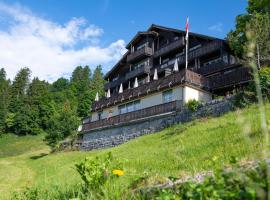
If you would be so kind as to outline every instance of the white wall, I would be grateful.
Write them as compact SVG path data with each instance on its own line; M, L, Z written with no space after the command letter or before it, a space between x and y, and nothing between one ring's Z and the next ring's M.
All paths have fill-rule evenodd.
M188 102L190 100L194 99L198 101L207 102L211 100L212 98L212 97L211 93L206 92L206 91L195 89L191 87L187 86L185 86L184 89L184 103Z

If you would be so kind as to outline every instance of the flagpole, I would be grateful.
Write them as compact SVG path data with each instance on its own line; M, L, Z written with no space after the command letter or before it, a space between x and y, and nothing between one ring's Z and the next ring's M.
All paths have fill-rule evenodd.
M185 37L186 41L186 65L185 67L187 70L188 66L188 49L189 35L189 17L187 17L186 26L186 39Z
M188 66L188 39L187 37L186 44L186 63L185 67L187 70Z

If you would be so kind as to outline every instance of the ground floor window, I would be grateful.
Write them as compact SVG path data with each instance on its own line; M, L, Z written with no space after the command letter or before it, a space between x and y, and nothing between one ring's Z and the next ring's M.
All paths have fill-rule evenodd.
M138 110L140 109L140 100L135 100L137 101L130 102L126 104L121 105L118 107L119 113L120 114L122 114Z
M173 95L172 90L167 90L168 91L164 91L162 94L163 99L163 103L167 103L173 101Z
M102 118L102 111L98 112L98 120L101 120Z

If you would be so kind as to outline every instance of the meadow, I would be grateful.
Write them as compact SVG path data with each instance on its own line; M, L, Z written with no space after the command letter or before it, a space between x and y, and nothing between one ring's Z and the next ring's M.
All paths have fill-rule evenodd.
M264 138L261 132L260 114L255 104L242 110L237 110L215 118L206 118L183 124L176 125L154 134L143 136L116 147L108 149L85 152L76 151L51 153L50 149L43 140L44 135L32 136L23 136L19 137L12 134L6 134L0 137L0 199L9 199L14 192L18 192L23 190L27 187L32 187L45 188L49 190L57 187L62 188L66 188L82 181L75 169L75 164L81 161L86 157L100 156L110 152L123 163L125 174L118 183L127 188L137 180L143 177L147 177L147 185L151 185L164 182L170 177L174 177L179 178L199 172L211 170L211 161L214 157L216 161L220 166L227 165L232 157L236 157L241 162L245 162L249 160L258 159L262 156L263 140ZM266 116L270 116L270 105L266 104ZM269 118L268 125L270 124Z

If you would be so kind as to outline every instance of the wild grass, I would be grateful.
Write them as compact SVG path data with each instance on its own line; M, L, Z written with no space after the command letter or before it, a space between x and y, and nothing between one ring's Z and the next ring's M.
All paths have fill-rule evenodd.
M124 166L125 174L116 183L115 187L125 190L132 185L136 185L135 182L143 177L146 177L145 185L149 185L160 182L166 181L166 177L180 177L198 172L211 170L211 160L214 156L218 165L224 165L228 164L232 156L236 157L242 161L261 158L263 136L261 132L259 112L257 106L254 105L250 107L242 110L234 111L217 118L207 118L173 126L158 133L145 136L136 139L114 148L102 150L96 150L89 152L63 152L51 154L49 148L45 145L40 136L19 138L8 135L0 139L0 195L0 199L8 199L13 191L19 191L26 187L35 187L54 192L58 190L65 191L69 188L77 184L81 183L80 179L74 167L75 163L79 162L87 156L99 156L111 151L114 156L121 160ZM270 105L266 104L266 116L270 116ZM270 122L268 118L268 127Z

